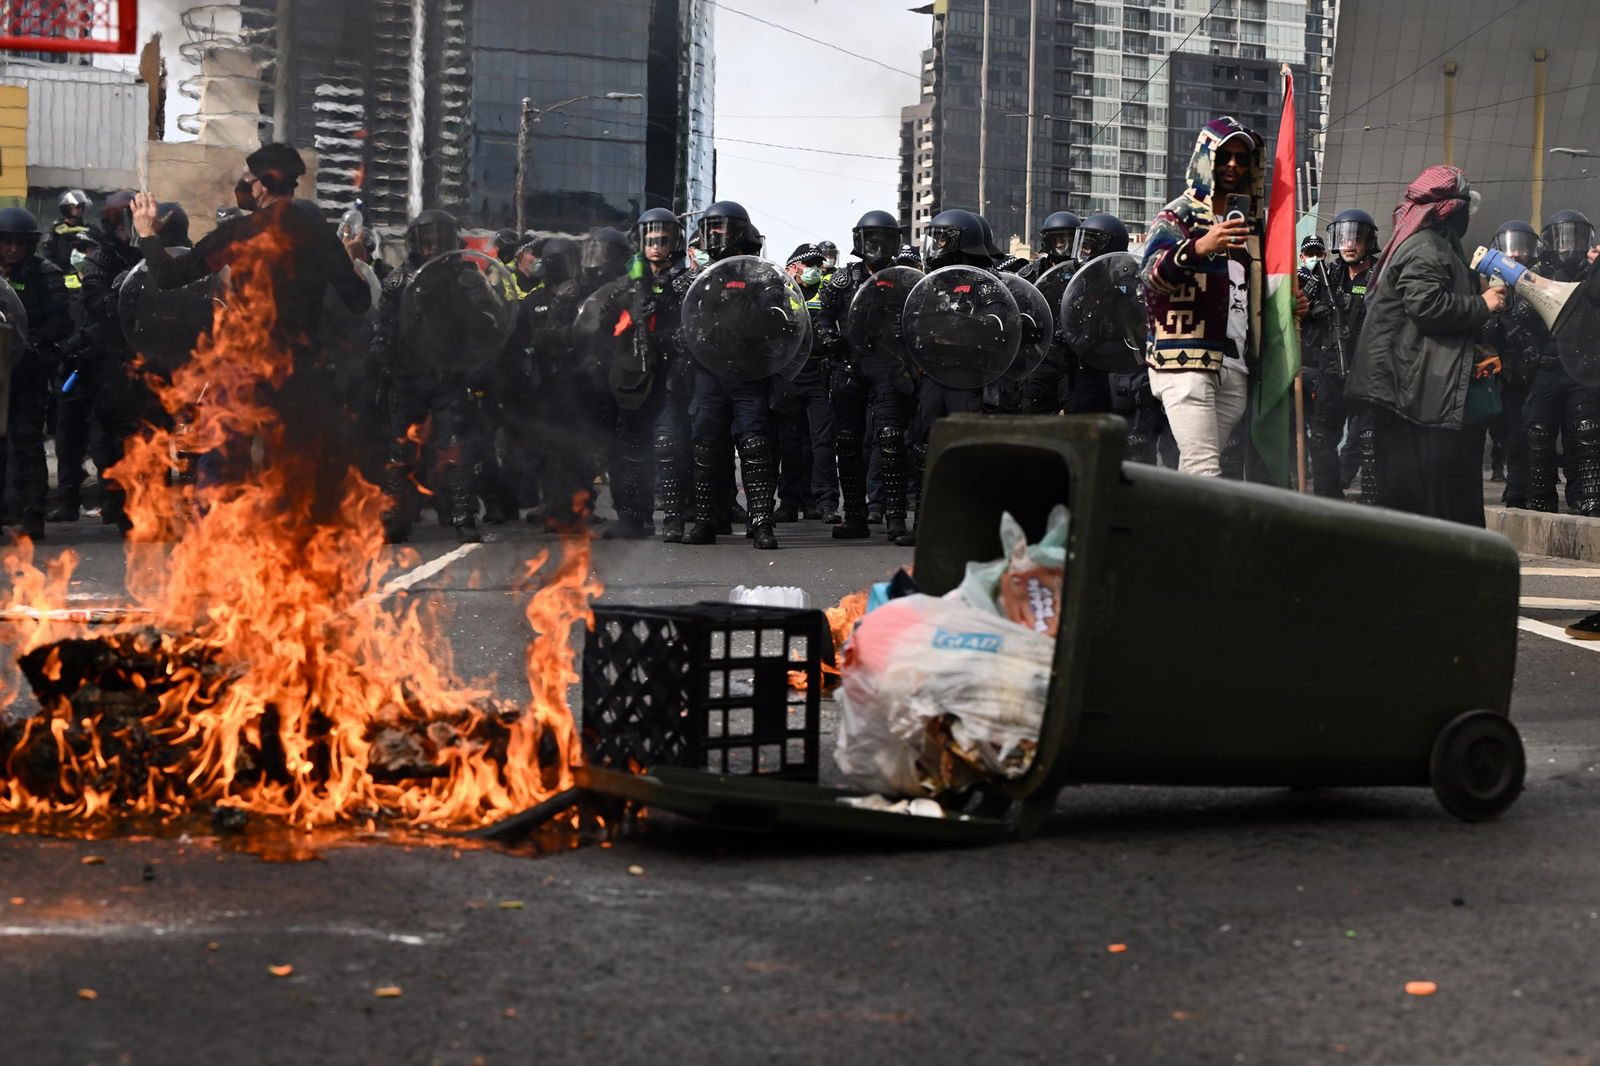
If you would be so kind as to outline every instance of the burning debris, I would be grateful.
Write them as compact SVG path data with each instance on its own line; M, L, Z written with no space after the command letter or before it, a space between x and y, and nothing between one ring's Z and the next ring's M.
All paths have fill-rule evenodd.
M328 454L297 454L280 407L294 402L303 358L274 343L273 270L234 266L234 296L188 362L147 381L168 414L193 411L182 430L154 424L133 437L111 476L127 488L129 614L113 619L83 618L66 609L74 558L67 552L41 571L25 544L3 560L10 582L0 606L0 627L40 705L25 712L15 677L0 682L0 817L20 826L78 827L93 833L126 818L168 820L207 810L266 816L300 828L364 824L377 818L398 826L464 829L495 823L570 788L578 753L566 691L577 678L569 635L601 588L589 575L587 533L563 535L553 567L543 554L527 564L523 585L532 593L526 614L534 633L526 658L532 698L518 706L457 678L425 604L388 611L377 594L391 565L381 543L382 492L351 467L334 471L339 505L326 508ZM256 436L265 443L267 462L215 487L172 486L167 476L179 451L236 452ZM288 252L269 232L243 250L258 268ZM124 620L125 628L89 637L85 621Z

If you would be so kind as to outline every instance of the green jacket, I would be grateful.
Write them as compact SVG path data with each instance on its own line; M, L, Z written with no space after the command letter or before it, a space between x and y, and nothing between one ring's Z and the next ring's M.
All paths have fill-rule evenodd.
M1479 294L1476 276L1453 242L1435 228L1421 230L1403 242L1384 269L1370 301L1345 395L1392 411L1420 426L1461 429L1474 360L1474 344L1479 330L1491 313Z

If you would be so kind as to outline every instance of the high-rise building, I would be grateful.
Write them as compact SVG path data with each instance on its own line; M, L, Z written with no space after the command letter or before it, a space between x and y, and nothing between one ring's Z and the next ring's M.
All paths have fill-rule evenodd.
M548 231L580 232L597 225L624 226L648 206L703 207L712 194L712 4L707 0L393 0L288 0L264 42L282 69L268 85L263 111L277 118L276 136L316 149L320 157L316 197L332 214L359 197L377 222L397 225L423 207L444 207L472 225L494 228L512 225L516 212L517 151L524 99L530 101L523 208L526 226Z
M1334 0L935 0L931 49L924 53L922 99L902 112L902 206L916 238L935 212L951 206L982 210L1003 242L1012 235L1031 243L1043 218L1054 210L1117 213L1136 233L1180 188L1199 122L1187 123L1199 111L1209 118L1237 111L1262 123L1269 142L1274 137L1281 91L1276 70L1284 62L1296 70L1301 100L1302 155L1309 158L1320 151L1330 72Z

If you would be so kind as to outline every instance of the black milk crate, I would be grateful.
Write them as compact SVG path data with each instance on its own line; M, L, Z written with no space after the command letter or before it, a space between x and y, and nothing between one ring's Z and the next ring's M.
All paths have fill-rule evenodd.
M664 764L724 774L817 781L822 663L834 661L831 634L822 611L709 602L675 607L595 605L593 626L584 647L582 738L590 764L630 772ZM790 671L804 673L804 689L789 687Z

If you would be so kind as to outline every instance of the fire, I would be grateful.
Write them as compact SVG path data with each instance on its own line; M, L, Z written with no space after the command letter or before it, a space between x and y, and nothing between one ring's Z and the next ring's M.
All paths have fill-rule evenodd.
M835 653L833 661L823 661L821 665L824 691L830 691L837 686L840 680L840 672L837 664L839 651L853 633L856 624L866 613L868 590L863 589L843 597L837 605L825 609L824 613L830 628ZM807 684L805 671L791 671L787 674L789 687L802 692Z
M579 529L561 537L552 573L545 576L548 552L526 564L524 581L534 591L525 614L535 633L526 653L531 699L521 707L455 678L434 612L414 602L395 613L378 591L392 566L381 542L382 492L351 468L341 472L338 509L319 508L312 490L323 455L295 456L277 411L262 395L289 382L293 357L274 342L269 262L284 252L268 234L255 239L233 271L234 296L190 361L154 386L177 428L145 427L109 474L127 489L132 530L126 543L130 617L148 624L96 629L94 642L66 604L75 558L67 551L40 570L26 541L2 558L9 580L0 609L0 630L42 697L38 716L12 709L21 690L14 676L0 677L0 815L15 825L88 830L134 815L166 822L193 811L234 808L306 828L384 822L421 827L476 827L515 813L570 785L579 750L566 690L578 678L570 635L602 588L589 574L589 536ZM270 461L235 484L209 489L168 483L175 456L261 435Z

